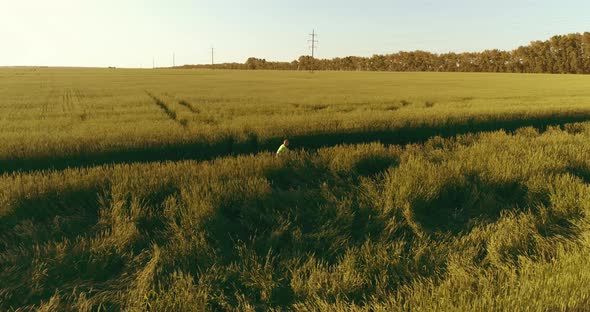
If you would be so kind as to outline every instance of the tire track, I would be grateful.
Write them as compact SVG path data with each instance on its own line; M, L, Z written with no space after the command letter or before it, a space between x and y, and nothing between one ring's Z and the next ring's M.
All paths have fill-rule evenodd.
M177 112L172 109L162 100L151 93L149 91L145 90L147 94L162 111L172 120L180 125L181 127L186 128L188 124L188 122L184 119L179 119L177 115Z
M56 90L55 88L51 88L49 93L45 99L41 106L41 110L39 119L43 120L47 118L48 113L49 113L53 110L52 103L56 94Z
M200 112L200 110L192 105L192 104L187 101L183 99L182 99L178 101L178 105L179 104L185 107L193 113L195 114L199 114Z

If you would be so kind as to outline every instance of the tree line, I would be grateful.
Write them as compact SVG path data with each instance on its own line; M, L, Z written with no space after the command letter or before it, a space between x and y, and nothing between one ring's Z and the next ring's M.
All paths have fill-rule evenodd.
M454 53L444 53L440 54L423 51L400 52L391 54L377 54L370 57L349 56L330 59L318 59L307 56L302 56L291 62L274 62L263 59L251 57L244 63L227 63L211 65L185 65L180 68L238 69L245 70L307 70L360 71L394 71L399 72L410 71L447 72L489 72L522 73L590 74L590 31L582 34L578 33L554 36L547 41L535 41L511 51L502 51L497 49L480 52Z

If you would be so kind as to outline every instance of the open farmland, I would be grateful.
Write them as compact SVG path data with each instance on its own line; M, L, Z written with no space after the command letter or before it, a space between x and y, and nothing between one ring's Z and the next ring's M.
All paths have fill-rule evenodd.
M277 72L15 68L0 71L0 310L126 310L175 311L202 310L442 311L457 310L583 310L590 305L590 227L590 87L590 76L440 73ZM291 139L293 151L281 158L270 154L285 137Z
M1 114L0 133L0 170L6 171L54 168L109 163L190 159L211 159L218 156L254 153L276 149L283 137L289 137L297 148L314 148L346 143L380 142L401 144L423 141L435 135L448 136L469 132L504 129L511 130L528 125L542 128L547 125L586 120L590 115L590 78L582 76L487 74L321 72L313 74L306 72L250 72L228 71L66 69L3 69L0 73Z

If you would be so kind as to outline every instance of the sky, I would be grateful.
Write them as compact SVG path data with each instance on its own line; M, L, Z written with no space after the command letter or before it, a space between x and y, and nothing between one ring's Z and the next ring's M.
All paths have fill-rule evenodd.
M274 61L290 61L311 53L308 44L309 34L315 29L319 40L316 58L328 58L352 55L367 56L413 50L422 50L440 53L449 52L481 51L487 49L511 50L535 40L545 40L554 35L590 31L590 1L586 0L402 0L214 0L0 0L0 66L20 66L151 67L154 60L156 66L171 66L175 55L176 65L211 63L211 47L215 49L215 62L243 62L252 56Z

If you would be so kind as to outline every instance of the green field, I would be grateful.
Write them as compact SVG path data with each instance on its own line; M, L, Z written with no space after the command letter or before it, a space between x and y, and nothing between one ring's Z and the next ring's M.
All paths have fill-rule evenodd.
M590 306L590 157L590 76L505 74L234 71L35 68L0 68L0 310L149 311L231 310L366 311L558 311L583 310ZM279 158L271 154L285 137L292 141L292 152Z
M314 148L339 144L379 142L399 144L423 141L435 135L447 136L476 131L505 129L510 130L529 125L543 127L547 125L586 120L590 115L590 76L496 74L390 73L322 72L311 74L307 72L271 72L168 70L42 69L3 69L0 73L0 85L2 121L0 125L0 170L7 171L54 168L119 162L206 159L232 154L247 154L276 149L277 144L288 136L298 148Z

